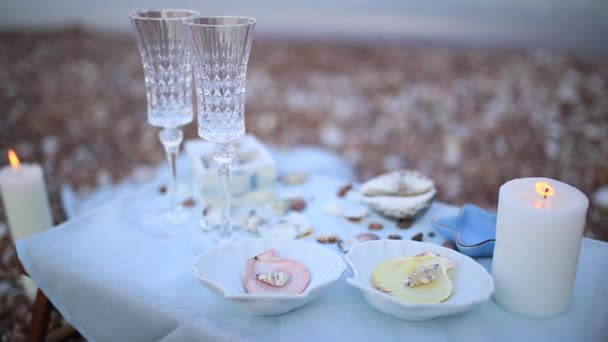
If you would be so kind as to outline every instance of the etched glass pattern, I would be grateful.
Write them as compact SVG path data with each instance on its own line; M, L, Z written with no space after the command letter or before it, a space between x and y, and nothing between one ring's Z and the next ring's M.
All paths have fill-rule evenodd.
M136 32L144 71L147 96L148 112L148 122L152 125L162 127L173 128L188 124L193 119L191 86L192 82L191 57L191 52L182 19L196 15L196 12L184 10L159 10L142 12L140 16L135 15L131 16L131 21Z
M191 33L190 37L194 52L193 61L197 96L198 118L198 132L200 137L206 140L223 143L235 140L242 137L245 133L245 92L247 66L255 22L252 18L223 17L189 19L185 21L186 26Z

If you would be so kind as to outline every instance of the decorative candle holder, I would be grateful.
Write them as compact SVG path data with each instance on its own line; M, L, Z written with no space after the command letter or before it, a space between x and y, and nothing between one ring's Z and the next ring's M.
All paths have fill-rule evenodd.
M266 147L251 135L246 135L235 147L235 164L232 168L231 177L231 195L235 206L265 203L274 199L276 195L277 166L276 162ZM220 186L215 165L212 157L213 149L213 143L202 140L190 140L185 143L185 150L193 166L195 182L195 188L199 190L202 197L207 204L219 204Z
M494 251L496 232L496 215L485 210L473 204L465 204L459 216L439 218L433 221L433 227L439 233L455 244L461 253L471 257L491 257Z

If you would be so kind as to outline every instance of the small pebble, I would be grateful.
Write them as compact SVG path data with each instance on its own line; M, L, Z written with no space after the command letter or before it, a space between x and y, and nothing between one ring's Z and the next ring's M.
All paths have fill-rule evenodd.
M188 198L182 202L182 205L185 207L190 208L194 207L195 203L194 199L192 198Z
M410 218L406 218L402 219L399 219L397 224L398 228L403 229L407 229L411 227L413 223L414 220Z
M435 235L435 233L431 231L431 232L428 233L429 238L430 237L434 237Z
M371 230L377 231L383 229L383 224L379 223L370 223L368 227Z
M167 192L167 187L163 185L163 187L162 185L159 189L159 193L164 194Z
M419 241L419 242L423 241L423 233L418 233L412 237L411 240L415 241Z
M457 250L457 249L456 245L452 242L448 240L447 240L443 243L443 247L455 250Z
M388 234L388 239L396 240L400 240L403 238L400 235L396 234L390 234L389 236Z
M348 192L352 189L352 185L353 184L349 183L339 188L337 195L339 197L345 197Z
M303 211L306 207L307 205L305 200L301 198L296 198L292 200L291 200L289 205L289 209L295 211Z
M317 237L317 242L324 244L328 244L335 243L338 241L338 237L334 234L322 234Z

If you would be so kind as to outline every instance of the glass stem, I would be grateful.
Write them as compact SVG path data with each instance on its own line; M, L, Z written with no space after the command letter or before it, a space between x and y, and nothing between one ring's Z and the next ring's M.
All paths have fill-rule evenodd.
M178 205L176 201L178 188L176 166L176 159L179 151L179 147L183 139L183 134L180 128L165 128L159 132L159 136L160 140L164 147L169 164L172 177L171 178L170 205L171 210L176 211L181 209L181 205Z
M230 173L232 161L235 155L235 149L228 143L215 143L212 156L218 167L218 176L220 181L221 199L221 212L220 235L221 237L225 237L229 236L231 231L230 226Z

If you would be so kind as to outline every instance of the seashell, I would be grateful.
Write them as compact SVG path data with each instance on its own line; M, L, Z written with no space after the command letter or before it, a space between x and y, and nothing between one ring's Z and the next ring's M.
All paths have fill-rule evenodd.
M400 170L387 173L374 178L361 185L360 192L365 196L387 196L408 197L421 195L435 190L435 186L433 181L425 175L419 172L410 170Z
M429 208L436 194L436 190L433 181L421 173L415 171L403 170L388 173L377 177L363 184L360 189L362 196L361 201L367 204L373 209L388 217L402 218L408 218L413 219Z
M346 253L356 244L361 243L366 241L379 240L380 238L376 234L370 233L362 233L357 235L353 238L346 240L339 240L338 242L338 246L341 251L345 253Z
M281 216L286 214L289 210L289 205L288 201L284 200L277 200L267 205L267 208L271 211L276 215Z
M296 185L301 184L307 181L309 177L309 173L306 171L292 171L294 172L289 172L282 175L281 178L282 182L288 185Z
M269 274L256 274L255 277L259 280L273 286L278 287L284 286L286 284L290 277L288 273L282 272L272 272Z
M253 210L250 214L243 219L241 224L246 231L253 232L257 231L257 228L266 222L266 220L260 216L255 213Z
M212 230L220 224L221 220L221 210L219 206L215 205L208 205L203 211L203 215L199 222L202 230L207 232Z
M358 222L368 215L369 215L369 211L367 207L363 206L353 206L347 208L342 211L342 216L350 221L354 222Z
M427 303L439 303L447 299L451 295L453 288L453 284L446 271L451 268L447 259L430 252L411 257L402 257L384 260L374 270L372 276L372 283L375 288L407 302L420 304Z
M247 274L244 282L245 288L247 293L272 293L295 294L304 292L310 283L310 273L306 266L299 262L294 260L277 257L275 249L270 249L246 261L247 269Z
M421 265L412 273L404 279L404 284L409 287L412 288L417 286L424 285L431 283L436 278L438 269L439 269L440 265L438 262L433 264L425 265Z
M282 218L281 221L289 224L294 226L300 233L307 230L312 230L312 225L306 217L306 216L296 212L290 212L290 213Z
M322 234L318 236L317 237L317 242L325 244L337 243L338 239L337 235L333 234Z
M305 228L301 230L300 231L298 237L300 239L302 239L312 235L314 233L314 229L311 227L307 227L309 228Z
M340 203L336 202L330 202L325 205L323 209L326 214L333 216L341 216L342 214L342 207Z

